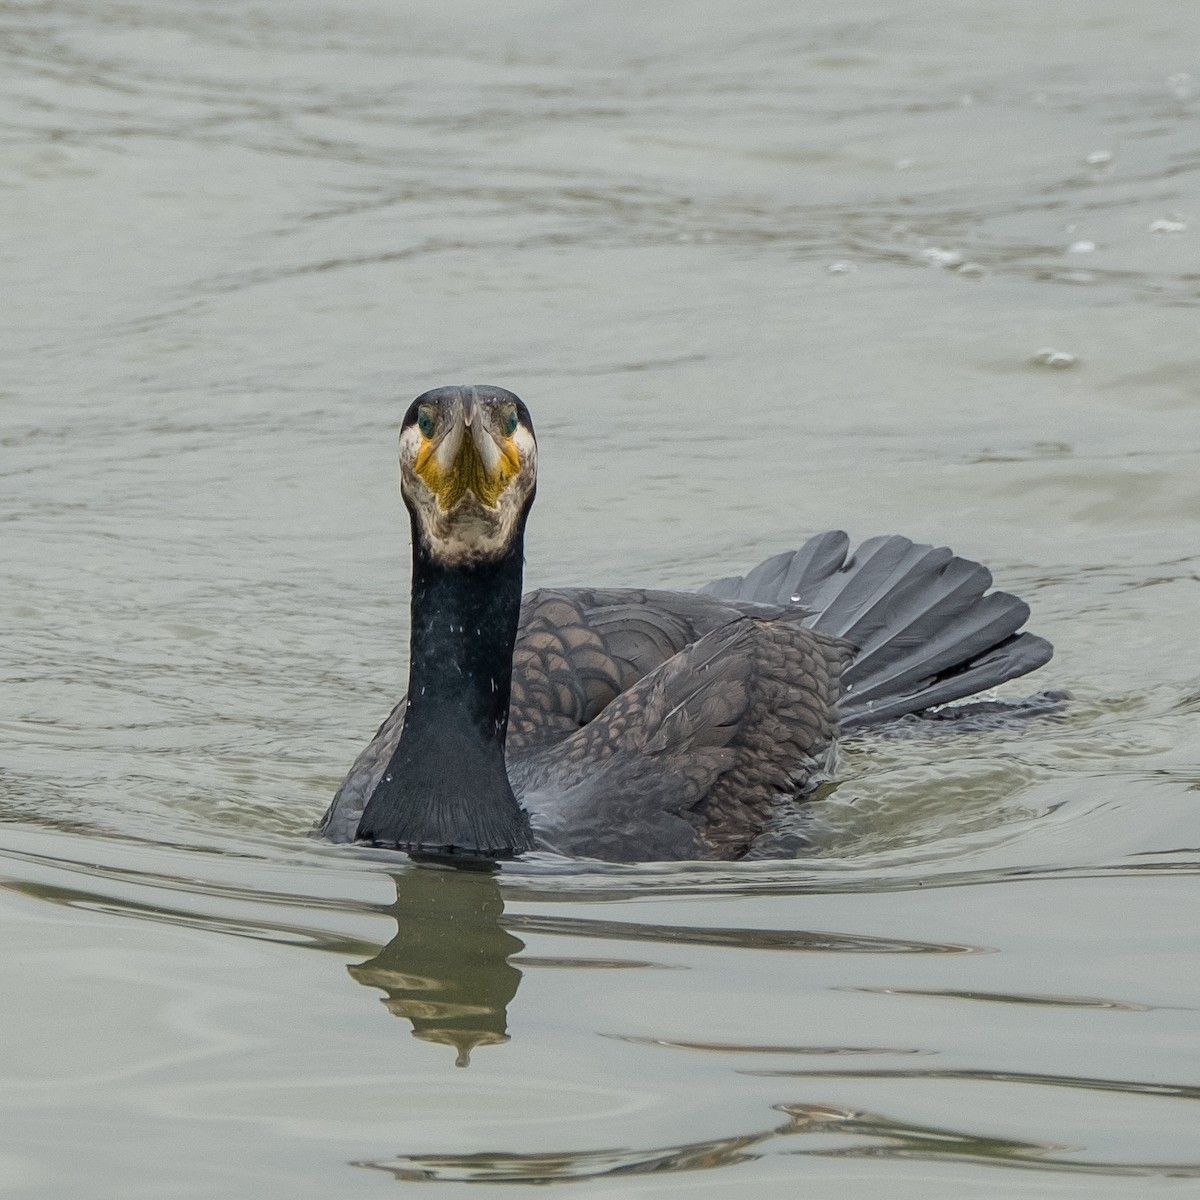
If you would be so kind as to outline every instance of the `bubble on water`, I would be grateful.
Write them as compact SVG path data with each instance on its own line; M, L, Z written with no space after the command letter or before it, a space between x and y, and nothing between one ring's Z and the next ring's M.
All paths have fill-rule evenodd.
M1185 232L1187 228L1186 222L1181 219L1178 214L1171 213L1168 217L1152 221L1148 228L1151 233L1174 234Z
M955 268L961 266L964 261L964 256L959 252L955 250L936 247L930 247L920 251L920 257L928 263L945 268Z
M1101 149L1092 152L1087 155L1085 159L1086 164L1093 167L1103 167L1108 165L1114 160L1114 155L1112 151L1105 149Z
M983 265L972 261L968 261L961 264L957 269L957 273L965 278L976 279L983 278L987 273Z
M829 264L826 268L827 272L831 274L844 274L853 272L858 270L857 264L844 260L839 260Z
M1033 355L1031 362L1035 365L1058 369L1065 369L1077 366L1080 360L1075 354L1053 348L1047 347L1039 350Z
M1168 90L1174 98L1182 101L1191 97L1195 90L1196 80L1189 72L1178 72L1169 76L1165 82Z
M915 160L911 158L901 158L896 160L894 165L896 170L902 171L910 169L915 165Z
M393 773L389 772L385 774L384 779L386 783L392 783L394 778Z
M1072 243L1068 248L1068 252L1081 254L1094 252L1097 248L1097 243L1087 239L1082 239Z

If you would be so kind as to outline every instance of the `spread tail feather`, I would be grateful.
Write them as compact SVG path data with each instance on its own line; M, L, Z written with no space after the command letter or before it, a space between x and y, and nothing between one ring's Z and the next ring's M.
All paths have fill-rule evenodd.
M1053 649L1044 639L1020 630L1030 613L1024 601L1003 591L988 592L993 578L985 566L956 556L948 549L919 544L895 535L868 539L852 555L846 533L833 531L812 537L801 549L770 557L744 577L728 577L703 589L719 598L768 604L801 606L809 612L806 623L816 630L848 640L859 651L844 675L839 711L843 731L879 723L967 697L1032 671L1049 660Z

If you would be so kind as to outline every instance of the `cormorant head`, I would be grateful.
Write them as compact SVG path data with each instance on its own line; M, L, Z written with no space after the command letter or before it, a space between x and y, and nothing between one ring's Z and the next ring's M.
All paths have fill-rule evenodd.
M433 389L418 397L407 411L399 433L400 491L412 515L414 534L433 558L446 565L463 565L503 556L522 532L536 486L537 446L528 410L515 394L495 386L458 386Z

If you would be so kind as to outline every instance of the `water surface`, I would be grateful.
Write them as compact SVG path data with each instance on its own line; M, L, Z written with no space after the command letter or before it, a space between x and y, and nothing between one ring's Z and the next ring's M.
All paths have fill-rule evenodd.
M1200 391L1199 12L1172 2L842 4L826 15L773 1L618 8L529 0L507 5L146 0L104 8L50 0L0 5L0 266L7 302L1 327L0 822L0 1188L25 1196L382 1196L436 1182L442 1195L520 1195L559 1180L581 1195L1039 1197L1195 1194L1200 1176L1196 873L1200 867ZM847 743L838 784L812 813L813 852L792 863L602 869L537 857L493 877L415 869L402 858L313 845L305 836L353 755L404 687L407 526L395 493L394 431L410 397L430 386L497 382L527 399L540 432L542 477L529 540L528 583L697 585L829 527L910 534L984 559L1058 649L1035 685L1073 692L1064 718L1013 731Z

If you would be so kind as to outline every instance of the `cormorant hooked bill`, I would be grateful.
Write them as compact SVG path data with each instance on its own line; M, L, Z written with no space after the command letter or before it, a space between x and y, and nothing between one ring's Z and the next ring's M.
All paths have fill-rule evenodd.
M697 593L628 589L542 589L521 595L524 533L536 486L537 446L529 412L517 395L498 387L467 386L430 390L412 402L400 428L400 488L411 519L413 553L410 673L407 693L353 764L318 829L320 836L440 856L504 859L538 847L567 855L619 861L734 859L761 852L772 816L825 779L838 733L930 710L1034 670L1052 657L1050 643L1021 629L1030 611L1022 600L991 588L986 567L895 535L869 539L850 555L847 535L831 531L765 561L745 576L717 580Z

